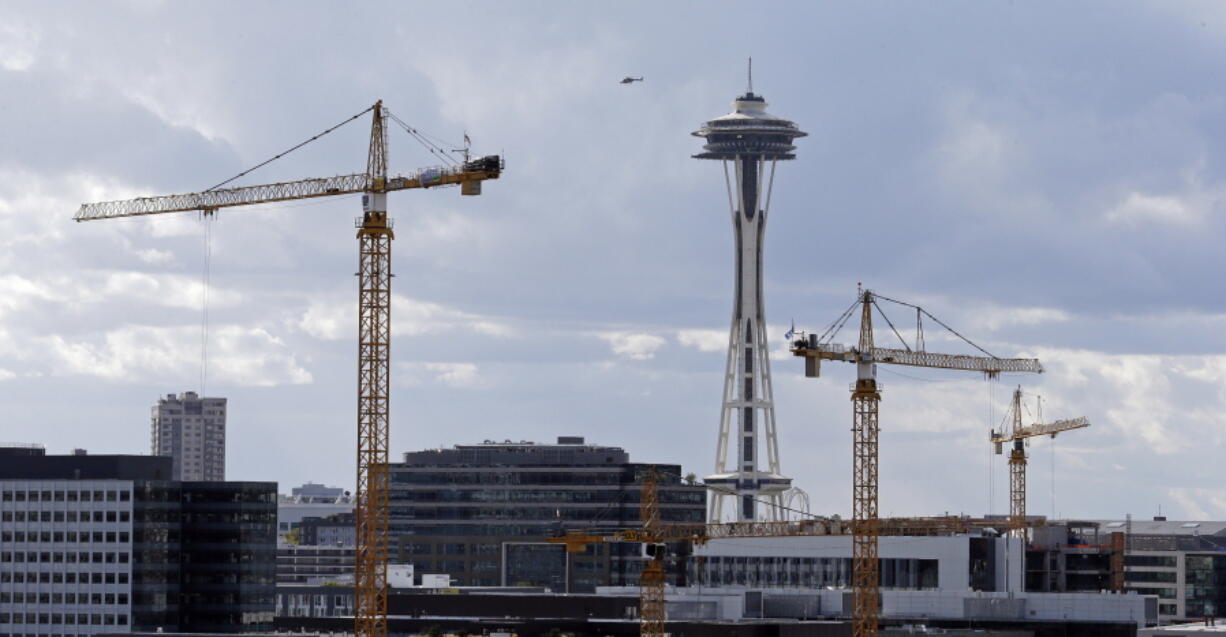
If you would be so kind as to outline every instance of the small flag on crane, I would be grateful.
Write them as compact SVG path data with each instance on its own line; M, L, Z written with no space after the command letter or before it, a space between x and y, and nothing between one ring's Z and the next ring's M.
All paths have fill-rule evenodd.
M469 137L465 131L463 139L464 139L464 145L467 147L471 145L471 141Z
M785 333L785 339L790 341L795 334L795 329L794 320L793 318L789 331Z

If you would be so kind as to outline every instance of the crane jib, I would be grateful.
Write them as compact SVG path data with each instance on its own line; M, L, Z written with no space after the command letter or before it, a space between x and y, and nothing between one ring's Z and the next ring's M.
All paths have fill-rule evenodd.
M1018 358L1000 358L980 356L956 355L874 347L871 351L871 360L876 363L981 372L990 374L1003 373L1043 373L1043 367L1038 359ZM818 344L814 346L804 341L797 341L793 346L792 351L794 355L810 358L854 362L860 359L860 353L855 348L834 344Z
M82 221L224 208L365 192L370 182L366 173L353 174L260 185L229 188L202 192L137 198L126 200L82 204L74 217L75 221ZM499 178L502 168L502 159L497 156L488 156L469 161L460 166L427 168L405 175L400 175L389 178L383 190L389 191L459 184Z

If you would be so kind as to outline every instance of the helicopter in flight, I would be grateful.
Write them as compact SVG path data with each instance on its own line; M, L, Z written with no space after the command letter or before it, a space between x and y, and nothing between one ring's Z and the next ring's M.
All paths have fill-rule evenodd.
M642 82L644 77L636 77L626 76L618 83L623 84L630 84L634 82Z

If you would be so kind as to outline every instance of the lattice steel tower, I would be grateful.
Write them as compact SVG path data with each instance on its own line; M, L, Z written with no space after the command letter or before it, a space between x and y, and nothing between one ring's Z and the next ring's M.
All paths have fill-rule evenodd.
M709 517L713 523L724 520L723 501L735 497L733 520L740 521L782 519L783 493L789 489L792 481L780 473L762 289L763 240L777 161L795 159L793 140L806 135L795 123L767 114L765 98L752 92L752 74L747 91L733 102L733 112L705 123L694 135L708 140L703 151L694 158L722 160L728 192L735 244L735 292L714 475L704 478L712 489ZM758 468L759 431L764 432L767 460L765 471ZM737 454L734 467L729 466L729 442L735 428ZM771 504L760 511L758 499L764 499Z

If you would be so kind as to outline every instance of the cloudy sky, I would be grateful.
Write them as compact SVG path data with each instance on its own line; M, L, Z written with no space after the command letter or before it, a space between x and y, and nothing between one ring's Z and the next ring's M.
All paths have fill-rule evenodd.
M393 450L400 451L494 439L550 440L563 434L627 448L636 460L677 463L700 475L712 470L732 282L731 236L720 168L690 158L701 142L688 134L745 89L745 57L753 55L755 89L810 134L778 175L767 240L766 281L783 470L811 494L814 511L847 514L850 504L850 367L827 365L822 379L805 379L782 339L788 325L822 327L854 300L856 283L922 305L999 356L1040 356L1049 371L1040 377L983 378L883 367L881 511L896 515L1007 511L1006 466L986 442L1016 384L1042 397L1044 419L1086 415L1093 427L1031 445L1030 512L1082 517L1225 517L1226 282L1220 274L1226 226L1226 7L1216 2L698 3L405 3L141 2L0 3L0 439L44 443L50 452L148 453L150 406L160 394L201 389L201 325L206 226L195 214L77 224L70 219L81 202L206 189L382 99L403 121L455 144L467 130L478 152L504 152L508 171L475 199L451 189L396 193ZM356 198L340 197L222 212L211 224L207 393L230 399L229 478L354 484ZM356 172L365 167L365 119L246 178L256 183ZM436 162L405 133L392 131L391 168L404 171ZM929 349L969 350L930 331ZM646 76L643 84L618 85L626 74Z

